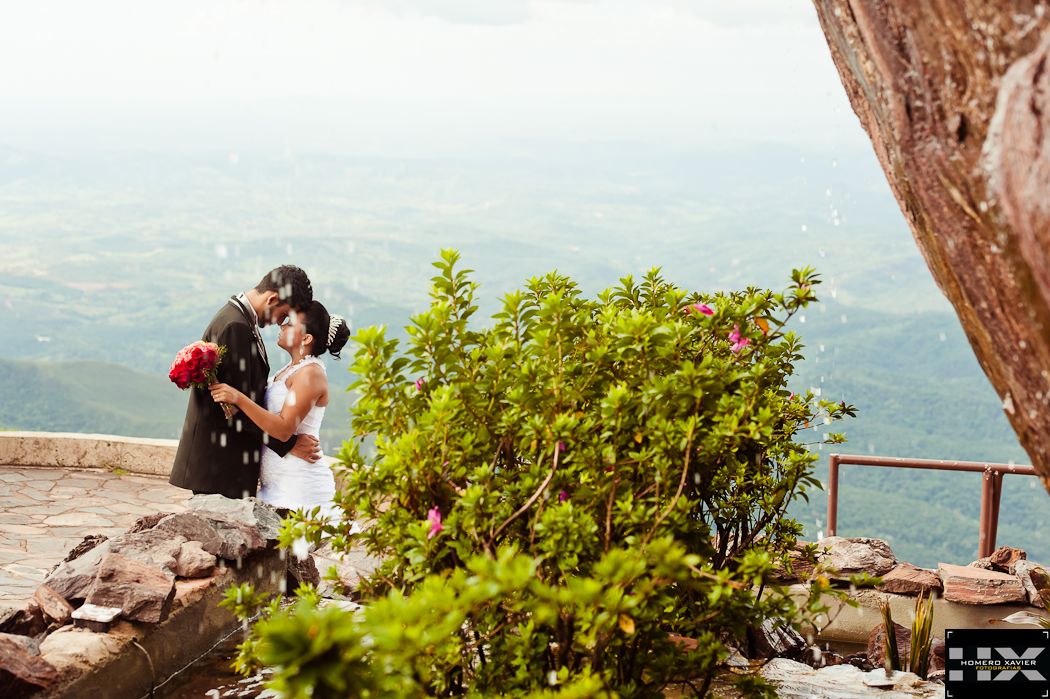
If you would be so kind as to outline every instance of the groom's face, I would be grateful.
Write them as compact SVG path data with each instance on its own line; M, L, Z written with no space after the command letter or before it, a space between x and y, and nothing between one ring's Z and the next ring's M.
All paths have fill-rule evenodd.
M270 292L264 302L262 315L261 313L258 320L260 328L273 324L281 325L288 316L291 311L290 305L285 302L281 302L276 292Z

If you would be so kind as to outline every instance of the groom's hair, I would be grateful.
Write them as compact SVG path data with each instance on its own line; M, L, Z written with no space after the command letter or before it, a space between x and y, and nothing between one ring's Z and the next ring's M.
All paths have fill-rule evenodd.
M301 268L291 265L283 265L272 270L265 275L255 287L256 291L263 292L276 291L281 302L288 303L295 311L306 312L313 299L313 292L311 283L305 272Z

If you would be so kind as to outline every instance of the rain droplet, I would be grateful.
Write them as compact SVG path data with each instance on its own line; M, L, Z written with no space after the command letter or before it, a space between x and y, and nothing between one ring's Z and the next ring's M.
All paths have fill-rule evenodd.
M806 317L803 313L803 315L800 315L799 320L800 323L804 324L806 321Z
M226 447L227 443L227 436L225 432L224 432L220 434L219 439L219 443L220 447Z
M802 224L801 227L801 231L803 232L807 232L808 228L809 227L805 224Z
M946 340L946 333L942 332L940 332L938 337L941 342L945 342Z

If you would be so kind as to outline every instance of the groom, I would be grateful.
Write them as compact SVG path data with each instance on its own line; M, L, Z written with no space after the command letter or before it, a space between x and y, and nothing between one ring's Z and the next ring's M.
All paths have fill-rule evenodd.
M289 453L313 463L320 458L319 443L313 436L298 435L285 442L268 437L251 421L238 414L227 420L220 404L213 401L208 391L192 390L190 394L184 425L169 483L199 493L217 493L234 499L256 495L263 445L267 446L283 457ZM233 297L220 309L204 332L203 339L225 347L226 352L217 371L217 379L238 389L254 401L262 405L270 369L264 344L258 329L271 324L281 324L291 312L304 313L312 300L312 286L305 272L296 266L285 265L268 272L255 288Z

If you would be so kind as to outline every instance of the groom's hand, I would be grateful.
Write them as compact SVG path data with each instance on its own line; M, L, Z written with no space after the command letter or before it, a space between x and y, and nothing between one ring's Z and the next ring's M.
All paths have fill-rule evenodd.
M321 450L319 441L313 436L305 434L301 434L297 436L295 444L289 453L299 458L312 463L321 459Z

